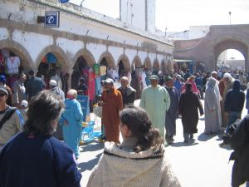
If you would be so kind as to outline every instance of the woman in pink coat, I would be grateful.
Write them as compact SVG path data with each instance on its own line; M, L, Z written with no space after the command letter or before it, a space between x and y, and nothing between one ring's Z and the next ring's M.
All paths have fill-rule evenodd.
M185 93L186 89L186 84L189 84L189 82L192 86L192 92L198 95L200 95L200 91L199 91L195 82L195 75L194 77L193 75L189 77L183 86L182 89L181 93Z

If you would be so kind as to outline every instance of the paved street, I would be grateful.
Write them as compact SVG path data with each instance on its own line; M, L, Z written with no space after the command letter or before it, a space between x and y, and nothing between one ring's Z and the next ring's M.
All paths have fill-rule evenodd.
M171 146L166 146L166 153L169 157L173 168L181 183L183 187L229 187L231 179L231 169L233 162L228 162L231 151L228 147L226 148L222 148L218 145L222 142L221 141L218 136L208 136L203 134L204 128L204 121L203 116L199 119L198 128L198 132L195 136L196 141L192 144L183 144L182 127L181 121L179 118L177 121L177 134L175 138L175 143ZM87 145L81 146L81 155L79 161L79 167L83 177L82 180L82 187L86 186L91 169L96 165L100 157L102 152L103 144L101 143L94 142ZM243 116L244 116L246 111L244 111Z

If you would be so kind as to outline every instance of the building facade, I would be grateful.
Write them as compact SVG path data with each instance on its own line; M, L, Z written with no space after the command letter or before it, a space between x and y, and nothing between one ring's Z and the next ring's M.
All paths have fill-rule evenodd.
M164 69L171 71L172 64L171 63L174 45L163 38L150 33L153 29L153 17L145 18L149 11L153 15L152 6L148 12L142 11L145 21L137 29L134 25L124 21L125 17L121 10L120 20L111 18L82 7L71 4L72 3L61 4L56 0L2 0L0 3L0 50L9 52L8 56L18 56L20 60L20 65L25 72L33 68L36 72L40 70L46 72L46 62L50 63L48 68L54 67L68 76L69 88L70 86L73 73L80 65L92 67L96 64L105 64L109 70L111 68L118 71L121 63L126 73L131 72L134 67L140 67ZM47 11L59 11L60 23L58 28L49 28L44 26L44 23L38 23L38 17L44 16ZM140 22L138 15L134 15L134 22ZM143 1L148 3L144 4L145 8L150 5L149 1ZM120 5L124 4L122 0Z

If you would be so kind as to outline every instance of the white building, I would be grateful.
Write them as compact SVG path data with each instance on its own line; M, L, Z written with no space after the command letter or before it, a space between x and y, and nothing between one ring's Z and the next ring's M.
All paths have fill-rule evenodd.
M107 63L108 67L118 69L118 65L122 61L126 72L130 72L132 65L139 66L144 66L151 69L167 67L172 56L174 46L163 37L158 36L150 33L155 32L155 0L144 0L137 1L133 0L120 0L120 20L114 19L103 15L82 7L69 3L61 4L56 0L2 0L0 3L0 49L6 49L20 57L21 65L25 72L33 68L36 72L46 56L52 53L56 58L56 62L54 66L58 66L63 73L72 75L76 63L79 59L85 61L90 68L95 64ZM60 24L58 28L50 28L44 27L44 24L37 21L39 16L44 16L47 11L60 11ZM69 87L71 82L69 77Z

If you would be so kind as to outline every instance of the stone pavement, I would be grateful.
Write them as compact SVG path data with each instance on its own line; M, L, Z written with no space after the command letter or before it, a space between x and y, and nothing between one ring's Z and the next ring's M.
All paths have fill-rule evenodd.
M181 119L177 119L177 134L175 138L175 142L170 146L166 146L166 153L170 160L172 167L179 179L183 187L230 187L231 177L231 170L233 162L229 162L229 157L232 150L228 147L220 147L221 139L217 136L208 136L203 134L204 128L204 120L203 116L201 116L198 125L198 133L194 135L195 142L191 144L187 144L183 143L183 135ZM78 161L79 165L78 166L82 174L82 182L81 180L82 187L85 187L92 169L97 163L103 151L103 143L93 142L93 143L86 145L81 146L81 153L80 157ZM246 111L244 111L242 116L246 115Z

